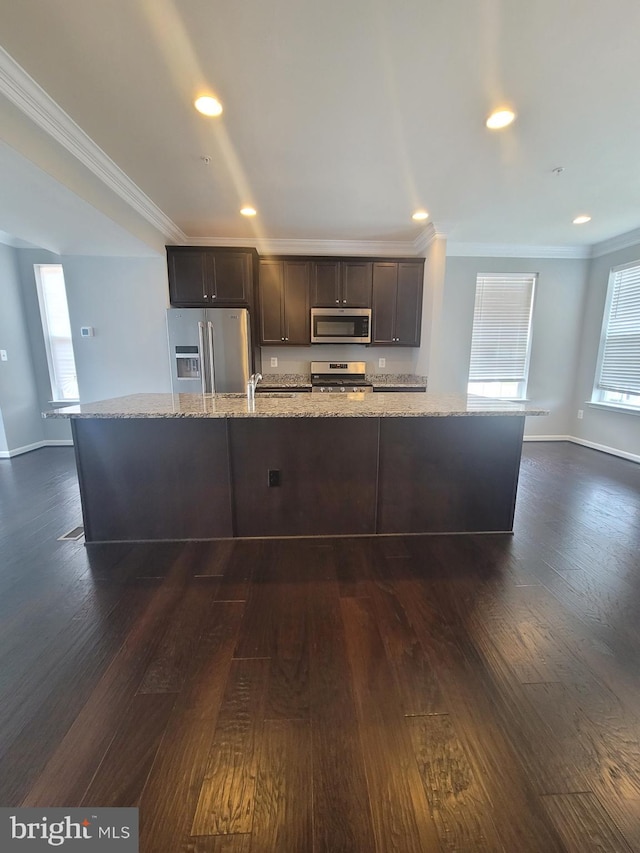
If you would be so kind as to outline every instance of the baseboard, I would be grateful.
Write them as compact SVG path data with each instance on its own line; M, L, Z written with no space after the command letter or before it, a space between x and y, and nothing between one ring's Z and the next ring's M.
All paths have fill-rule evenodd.
M546 442L555 441L574 441L573 437L566 435L523 435L523 441L542 441Z
M0 458L11 458L43 447L52 446L73 446L73 441L70 439L62 439L60 440L45 440L28 445L23 446L6 451L0 451Z
M540 436L534 435L523 437L523 441L567 441L628 460L636 463L640 463L640 455L631 453L608 446L593 442L573 436L563 435Z

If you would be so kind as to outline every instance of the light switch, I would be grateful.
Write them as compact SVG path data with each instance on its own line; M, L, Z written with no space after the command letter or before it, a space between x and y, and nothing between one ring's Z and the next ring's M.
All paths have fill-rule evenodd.
M81 337L93 337L94 335L94 327L88 326L84 326L86 327L81 327L80 330Z
M278 358L276 357L271 357L270 362L270 366L273 367L277 367L278 365Z
M378 367L382 368L386 367L386 358L382 357L378 359Z
M0 349L0 360L3 361L8 361L8 355L6 350L2 349L1 351Z

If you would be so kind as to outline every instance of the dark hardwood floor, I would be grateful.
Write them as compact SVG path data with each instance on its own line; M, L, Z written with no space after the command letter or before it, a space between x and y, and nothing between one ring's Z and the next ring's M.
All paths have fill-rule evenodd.
M493 535L267 540L92 546L55 539L81 521L72 449L51 447L0 463L0 805L140 806L142 853L374 853L493 851L532 853L640 851L640 466L573 445L525 443L514 535Z

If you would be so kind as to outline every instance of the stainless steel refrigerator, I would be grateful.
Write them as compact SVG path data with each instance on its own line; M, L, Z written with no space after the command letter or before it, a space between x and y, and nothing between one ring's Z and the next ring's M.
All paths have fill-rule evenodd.
M173 393L216 393L246 392L251 366L251 341L248 310L244 308L188 309L170 308L167 312L167 324Z

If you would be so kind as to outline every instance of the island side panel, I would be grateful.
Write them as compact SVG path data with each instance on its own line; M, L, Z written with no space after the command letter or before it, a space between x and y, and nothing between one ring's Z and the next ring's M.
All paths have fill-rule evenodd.
M87 541L208 539L233 536L226 420L176 418L94 419L72 419L73 431Z
M455 416L451 417L391 418L381 419L378 518L377 533L512 531L525 418L516 416Z
M377 418L357 418L290 418L232 419L229 423L231 466L234 489L234 510L237 536L254 536L373 534L375 529L377 463L379 422ZM269 486L269 470L280 472L280 486Z

